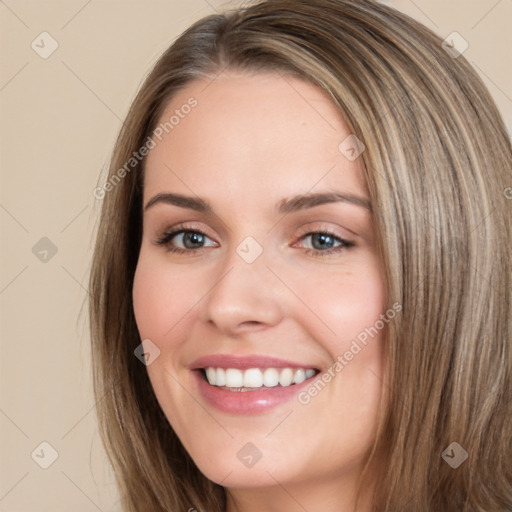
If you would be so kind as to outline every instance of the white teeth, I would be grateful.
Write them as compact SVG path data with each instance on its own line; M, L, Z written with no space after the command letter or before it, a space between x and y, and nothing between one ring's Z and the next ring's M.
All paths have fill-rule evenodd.
M300 384L317 373L314 369L308 369L300 368L296 369L288 368L268 368L264 369L254 368L243 370L232 368L225 369L223 368L208 367L205 370L207 380L210 385L217 386L223 386L231 388L244 388L277 387L277 386L286 387L295 384Z
M243 387L243 374L242 370L229 368L225 370L225 381L226 381L225 385L228 387ZM212 384L215 385L217 384Z
M208 367L206 370L206 374L208 382L212 385L217 385L217 373L216 369L212 367Z
M305 370L301 369L299 369L295 371L295 372L293 380L297 385L305 380L306 380L306 374Z
M315 375L315 370L311 369L307 369L305 372L305 377L306 379L310 378Z
M223 368L219 368L216 370L216 374L215 385L220 386L225 386L226 384L226 378L225 371Z
M243 379L243 387L257 388L263 386L263 373L257 368L249 369L244 372Z
M279 373L277 369L273 368L266 368L263 374L263 385L266 387L274 387L278 385L279 383Z
M288 386L292 383L293 379L293 372L291 368L284 368L281 372L279 378L279 382L281 386Z

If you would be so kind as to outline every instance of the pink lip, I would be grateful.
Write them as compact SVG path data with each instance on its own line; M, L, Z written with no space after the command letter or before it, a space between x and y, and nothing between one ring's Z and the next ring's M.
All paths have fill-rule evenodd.
M241 415L249 415L264 412L285 403L293 398L303 389L310 385L314 377L299 384L295 384L285 387L264 388L242 392L238 391L231 391L221 387L210 385L205 379L201 370L208 367L223 368L237 368L242 370L252 368L315 368L309 364L305 364L259 355L240 356L225 354L217 354L201 357L193 362L190 366L200 394L209 405L225 413Z
M238 415L248 415L261 413L271 409L287 402L297 395L300 391L310 385L315 378L315 376L299 384L295 384L285 387L280 387L268 388L261 390L254 390L242 392L238 391L229 391L224 388L210 385L203 377L201 371L197 370L192 372L198 387L199 392L205 401L211 406L223 412Z
M221 368L234 368L243 369L272 367L273 368L315 368L308 363L303 364L265 356L257 355L240 356L229 354L215 354L201 357L191 363L190 368L194 370L210 367Z

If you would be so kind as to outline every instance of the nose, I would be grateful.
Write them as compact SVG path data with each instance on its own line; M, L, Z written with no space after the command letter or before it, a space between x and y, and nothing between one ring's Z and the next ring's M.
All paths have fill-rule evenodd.
M255 331L277 325L283 317L283 290L275 276L268 268L265 252L255 261L248 263L241 258L234 250L229 258L225 261L223 267L205 300L204 311L206 322L215 326L217 330L228 336L233 337L247 331Z

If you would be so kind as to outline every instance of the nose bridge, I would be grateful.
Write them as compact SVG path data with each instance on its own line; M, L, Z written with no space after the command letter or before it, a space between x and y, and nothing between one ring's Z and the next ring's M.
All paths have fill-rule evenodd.
M282 305L279 297L278 282L267 267L269 260L269 255L262 245L252 237L246 237L240 244L232 249L224 261L218 279L208 295L205 305L205 313L208 321L213 323L221 330L233 332L247 325L276 325L282 317Z

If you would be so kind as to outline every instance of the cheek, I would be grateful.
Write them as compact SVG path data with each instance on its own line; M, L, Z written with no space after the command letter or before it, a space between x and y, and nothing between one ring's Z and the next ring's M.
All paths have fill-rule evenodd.
M133 304L136 321L141 338L154 338L164 327L165 311L168 311L170 304L165 300L167 287L159 268L148 264L142 253L134 276L133 295ZM173 313L169 311L169 319Z
M180 416L176 417L176 411L183 410L184 398L181 394L181 390L172 376L180 378L181 364L181 347L186 342L193 310L199 299L200 294L205 294L198 287L201 279L197 272L187 272L166 263L164 259L156 256L143 248L141 252L135 274L132 294L135 318L141 340L149 339L159 348L160 356L153 363L147 366L147 371L157 398L164 412L173 426L180 422Z
M299 279L293 284L297 294L309 308L312 314L308 315L312 324L316 322L319 339L330 340L343 344L348 340L352 340L367 329L375 325L385 308L385 288L381 272L376 262L344 271L340 269L330 273L324 271L316 273L311 273L307 279Z
M134 313L141 338L159 339L168 338L167 334L172 330L178 328L204 292L200 286L201 279L197 272L185 272L181 269L167 265L159 259L146 255L143 249L140 256L138 265L134 276L133 297Z

